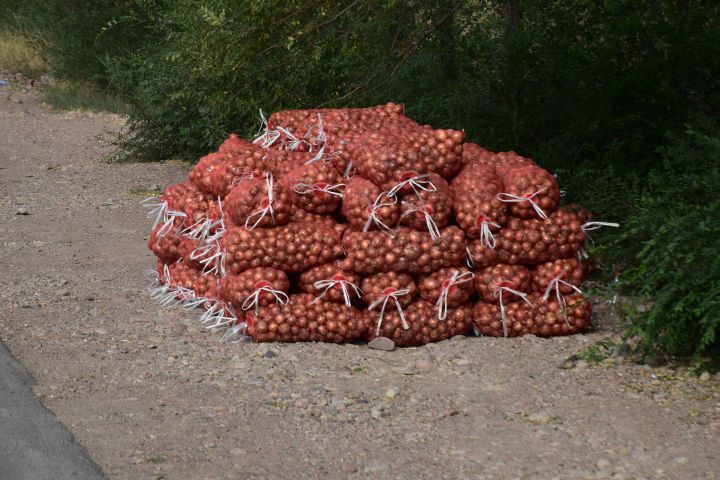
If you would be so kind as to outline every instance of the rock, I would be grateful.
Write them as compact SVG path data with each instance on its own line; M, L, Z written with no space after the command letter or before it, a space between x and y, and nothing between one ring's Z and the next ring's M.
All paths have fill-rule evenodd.
M273 350L268 350L264 352L263 357L268 358L273 358L277 356L277 353Z
M679 464L683 465L688 463L689 462L689 458L685 456L679 456L673 458L673 462Z
M699 380L703 382L709 381L711 377L710 373L707 371L703 371L699 377Z
M71 293L70 290L66 289L62 289L58 291L57 294L59 296L65 297L66 296L70 296Z
M368 343L368 347L372 349L384 351L393 351L395 348L395 343L390 339L386 337L377 337Z
M462 359L455 360L453 363L454 365L459 366L466 366L471 364L471 362L469 360L460 358Z
M653 396L653 400L657 401L662 400L664 400L667 396L667 394L663 392L658 392L660 393L655 393Z
M151 191L160 191L161 189L161 188L158 184L154 184L149 187L150 192Z
M363 468L364 473L376 473L383 472L389 469L389 466L386 464L376 462L372 462L365 466L364 470Z
M534 424L547 424L552 421L554 417L548 413L544 412L538 412L532 414L527 417L529 421Z
M422 371L424 370L428 370L431 368L431 364L428 360L422 359L418 359L415 363L415 368Z
M51 75L41 75L40 80L40 85L43 86L54 86L58 83L55 77Z
M587 361L583 360L580 360L576 363L575 368L581 370L587 369L589 365Z
M25 207L18 207L16 211L16 215L29 215L28 209Z
M396 397L400 392L400 389L397 387L390 387L385 393L385 397L392 399Z
M383 407L381 406L376 406L372 408L370 413L371 413L372 418L377 419L381 418L383 415Z
M605 469L609 467L610 465L610 461L606 459L599 459L596 464L599 469Z

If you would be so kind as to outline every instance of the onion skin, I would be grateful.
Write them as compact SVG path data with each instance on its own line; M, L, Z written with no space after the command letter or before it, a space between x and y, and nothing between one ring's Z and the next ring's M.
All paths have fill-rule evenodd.
M281 270L265 267L257 267L245 271L237 275L228 275L220 280L220 297L232 305L238 311L242 311L243 302L259 288L263 286L267 286L275 290L287 293L290 285L287 275ZM269 292L262 292L258 297L258 302L260 306L266 306L275 302L276 300L275 296Z
M405 330L394 302L390 301L386 308L378 336L384 336L394 341L397 346L417 346L440 341L459 335L467 333L472 327L472 304L467 303L455 308L448 308L446 320L438 320L437 315L437 307L433 304L424 300L417 300L402 310L410 328ZM375 338L377 323L379 316L379 308L364 311L368 328L368 336L370 341Z
M226 252L226 268L230 273L237 274L254 267L271 267L290 273L298 273L331 261L341 256L343 251L339 236L333 227L323 222L308 222L304 223L294 223L270 229L255 229L248 231L241 227L236 227L228 230L220 241L221 248Z
M434 305L440 296L445 285L445 282L449 282L454 273L467 274L470 270L464 267L449 267L442 268L428 275L422 277L418 284L420 297ZM453 285L449 287L447 298L447 307L457 307L466 302L474 292L473 280Z
M348 343L364 336L367 329L364 317L360 311L353 307L347 307L338 303L322 300L316 301L313 295L304 293L290 295L288 304L272 304L266 307L261 307L257 315L248 312L244 317L248 325L247 334L256 342L281 342L285 343L304 342Z
M459 265L464 261L466 254L466 245L464 232L457 227L453 226L440 230L441 237L436 240L432 240L429 233L420 232L407 228L398 228L392 238L381 232L347 232L342 240L348 253L342 264L343 268L364 274L394 271L408 273L430 273L440 268Z

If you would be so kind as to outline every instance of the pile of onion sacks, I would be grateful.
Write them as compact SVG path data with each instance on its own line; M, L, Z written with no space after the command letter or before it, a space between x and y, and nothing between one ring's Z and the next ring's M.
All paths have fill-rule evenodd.
M583 248L587 230L614 224L592 221L592 214L578 205L561 205L561 192L555 177L532 161L513 152L494 153L464 141L464 132L421 126L404 115L402 105L390 103L378 107L280 111L265 119L257 137L250 142L231 134L216 151L198 160L185 182L167 187L161 196L143 201L154 223L148 246L158 258L156 269L149 272L151 295L162 304L201 309L200 322L209 329L222 331L223 341L291 342L314 341L341 343L388 337L399 346L416 346L464 334L504 337L526 335L553 336L587 332L591 327L592 308L579 287L594 264Z

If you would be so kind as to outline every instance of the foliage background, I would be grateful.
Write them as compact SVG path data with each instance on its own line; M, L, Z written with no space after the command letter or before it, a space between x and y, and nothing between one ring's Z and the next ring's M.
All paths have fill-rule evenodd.
M322 106L362 106L390 101L404 102L411 118L445 128L464 128L469 139L493 150L516 150L556 172L571 201L579 201L591 208L599 219L623 223L622 230L595 235L605 265L624 268L623 281L627 292L650 300L652 307L647 314L633 316L632 334L639 334L646 355L718 355L718 287L720 155L717 114L720 110L720 3L697 0L581 0L369 1L154 0L5 0L0 6L0 29L23 34L61 78L92 84L130 103L130 130L118 143L127 158L153 160L175 157L194 159L215 147L230 131L250 135L257 126L257 111Z

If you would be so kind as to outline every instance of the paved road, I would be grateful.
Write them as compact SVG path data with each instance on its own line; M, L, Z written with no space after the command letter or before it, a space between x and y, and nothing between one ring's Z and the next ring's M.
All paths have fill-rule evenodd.
M10 354L6 347L0 342L0 480L25 479L29 480L100 479L105 478L100 469L74 440L72 436L38 400L33 394L31 389L32 379L23 367Z

